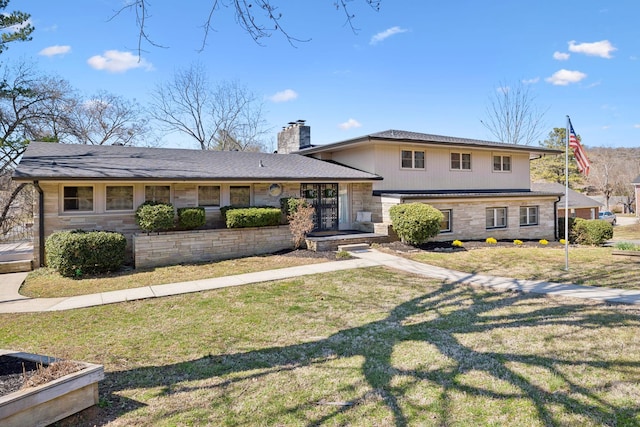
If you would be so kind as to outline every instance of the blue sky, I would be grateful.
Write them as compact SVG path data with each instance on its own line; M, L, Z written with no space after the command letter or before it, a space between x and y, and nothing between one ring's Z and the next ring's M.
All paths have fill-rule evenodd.
M544 118L548 129L565 126L567 114L585 146L634 147L640 142L640 17L640 3L636 0L603 1L599 0L534 1L492 0L427 1L419 0L382 0L380 12L373 11L361 0L350 2L355 34L345 22L343 12L335 10L332 0L300 1L274 0L283 15L281 23L291 36L310 41L296 43L294 48L278 32L258 45L237 26L231 9L221 8L214 16L215 32L209 34L204 51L199 51L203 38L202 24L208 13L207 1L177 3L164 0L152 0L147 32L160 48L143 43L142 57L138 61L136 17L128 11L114 17L124 0L63 1L37 0L12 0L7 9L28 12L36 29L31 42L13 44L2 56L3 62L25 57L34 60L42 71L60 76L87 95L103 90L144 103L155 86L170 79L176 70L198 62L205 65L212 80L237 80L265 99L268 121L273 131L268 143L275 144L277 132L289 122L304 118L311 127L312 144L320 144L338 141L389 129L394 129L480 139L494 139L480 121L487 118L486 107L502 83L526 82L538 108L548 109ZM164 145L196 148L195 144L170 134Z

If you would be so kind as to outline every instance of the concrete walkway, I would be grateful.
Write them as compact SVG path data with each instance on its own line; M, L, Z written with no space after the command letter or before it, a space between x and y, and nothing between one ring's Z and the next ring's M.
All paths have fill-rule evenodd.
M487 287L498 290L506 290L594 300L610 303L616 303L640 305L640 291L628 291L606 288L516 279L464 273L421 263L371 249L350 251L356 259L300 266L231 276L177 283L151 286L79 296L55 298L28 298L18 294L19 288L26 277L27 273L15 273L0 275L0 313L14 313L59 311L141 299L153 298L284 279L300 276L357 268L383 266L430 278L456 283Z

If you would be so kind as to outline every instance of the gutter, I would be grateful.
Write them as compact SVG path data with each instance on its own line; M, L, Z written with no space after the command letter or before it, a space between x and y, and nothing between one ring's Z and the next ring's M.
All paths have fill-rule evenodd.
M558 222L559 218L558 211L558 203L559 203L561 199L559 196L558 198L554 203L554 236L556 240L560 240L559 236L560 238L558 227ZM568 216L567 212L565 212L565 221L567 220L567 216Z
M44 240L45 236L44 223L44 193L39 184L39 180L34 180L33 184L38 193L38 214L39 218L38 225L39 247L39 267L44 267L44 259L45 253Z

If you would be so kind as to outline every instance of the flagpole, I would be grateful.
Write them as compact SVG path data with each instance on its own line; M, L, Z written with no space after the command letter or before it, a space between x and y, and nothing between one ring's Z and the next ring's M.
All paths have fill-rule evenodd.
M569 205L568 201L569 197L568 189L569 191L568 180L568 160L570 124L570 119L568 115L567 116L566 130L565 139L566 139L565 144L565 214L564 229L565 251L565 270L569 271L569 261L568 250L569 240L568 236L569 224Z

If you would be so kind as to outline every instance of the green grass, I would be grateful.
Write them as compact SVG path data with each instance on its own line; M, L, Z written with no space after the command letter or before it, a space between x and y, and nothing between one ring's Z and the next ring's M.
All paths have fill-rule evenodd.
M104 364L107 378L100 383L100 404L60 424L66 426L86 425L121 426L261 426L338 425L361 426L575 425L586 426L640 424L640 312L635 309L560 298L549 298L495 292L426 279L380 268L353 270L220 290L62 312L0 316L0 335L6 348Z

